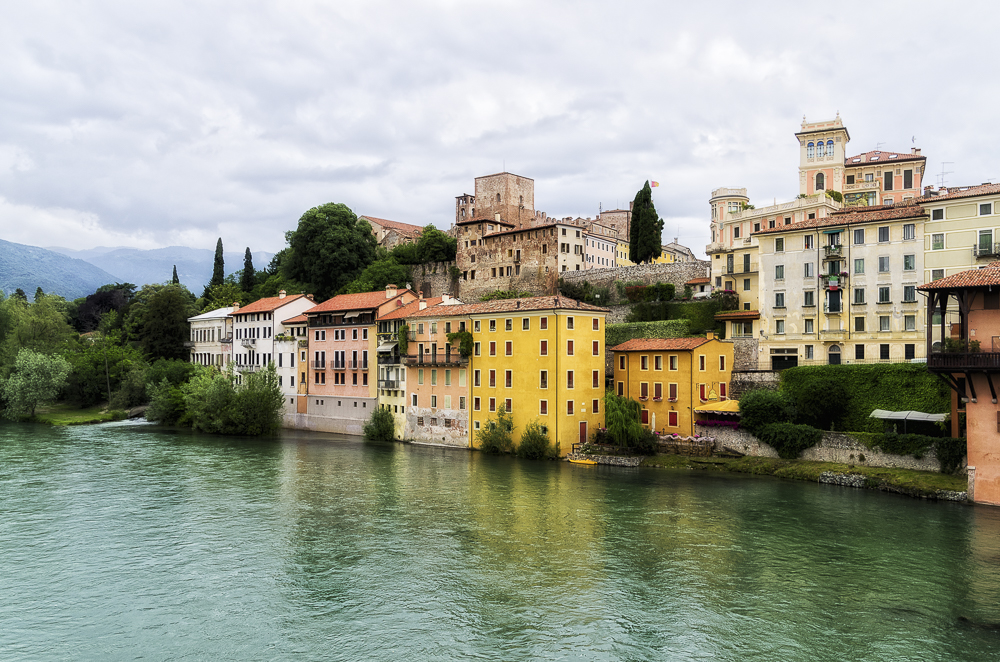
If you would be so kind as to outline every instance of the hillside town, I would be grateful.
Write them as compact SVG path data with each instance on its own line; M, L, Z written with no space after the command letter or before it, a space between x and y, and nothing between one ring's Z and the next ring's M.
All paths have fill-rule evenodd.
M1000 470L986 446L999 410L993 375L1000 370L1000 267L990 262L1000 257L1000 184L940 188L926 184L926 158L920 150L851 152L849 132L839 116L831 120L804 122L794 136L799 145L798 196L790 201L755 208L746 188L723 186L709 192L707 262L675 241L661 247L660 257L638 266L628 260L632 208L603 211L593 218L554 218L535 208L534 180L506 172L475 178L474 193L458 195L449 233L457 242L457 257L419 285L395 283L381 290L314 301L310 295L281 293L244 306L222 308L191 317L190 361L252 373L273 362L285 397L284 426L357 435L375 410L391 411L397 440L474 448L477 434L501 410L520 428L537 420L565 456L605 427L604 392L639 400L641 424L661 436L697 438L699 419L733 411L723 404L751 386L772 383L786 368L813 365L923 364L952 388L951 435L960 437L959 420L966 422L970 487L982 502L1000 502ZM681 338L636 338L608 347L606 325L621 321L610 301L585 302L560 293L562 282L669 283L692 299L726 296L731 305L714 315L715 329ZM421 227L364 215L380 245L391 247L418 240ZM516 297L482 300L497 291L520 293Z

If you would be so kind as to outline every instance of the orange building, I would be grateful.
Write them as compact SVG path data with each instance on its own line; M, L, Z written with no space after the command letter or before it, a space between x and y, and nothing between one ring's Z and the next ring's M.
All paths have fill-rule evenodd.
M727 399L733 360L733 343L721 341L710 331L705 337L661 339L634 339L613 347L615 368L614 386L616 394L638 400L642 407L642 425L665 434L674 433L689 436L694 434L694 408L705 403Z
M986 267L965 271L922 285L918 289L927 293L927 345L928 369L942 377L953 390L952 407L952 436L958 436L958 414L964 410L966 418L969 499L981 503L1000 505L1000 411L995 376L1000 376L1000 262L993 262ZM952 299L956 302L960 321L952 334L947 334L945 326ZM951 338L952 348L931 342L935 312L940 315L940 338Z

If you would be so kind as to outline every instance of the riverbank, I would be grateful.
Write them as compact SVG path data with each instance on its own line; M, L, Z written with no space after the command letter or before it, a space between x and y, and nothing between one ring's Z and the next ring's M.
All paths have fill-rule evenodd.
M760 475L767 475L790 479L842 485L901 494L918 498L966 501L967 481L965 477L905 469L868 467L842 463L799 460L786 460L764 457L745 457L734 459L715 457L696 457L660 454L643 459L639 466L707 471L722 471Z
M36 411L35 422L56 426L83 425L122 420L126 418L128 413L122 410L108 409L106 405L98 405L87 408L80 408L79 405L68 403L59 403L40 407Z

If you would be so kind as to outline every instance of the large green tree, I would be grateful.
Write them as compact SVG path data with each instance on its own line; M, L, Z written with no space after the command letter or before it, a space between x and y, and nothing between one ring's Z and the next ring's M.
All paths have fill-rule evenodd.
M189 327L187 319L196 313L194 296L182 285L167 285L153 284L144 286L136 296L128 311L126 320L123 326L126 333L125 337L139 346L152 361L158 358L187 358L188 353L184 347L184 342L189 340Z
M256 276L253 264L252 255L248 246L245 252L244 263L244 267L241 275L240 284L241 289L245 292L251 292L256 284Z
M630 243L630 254L629 259L636 264L647 262L659 257L662 252L661 244L662 238L663 221L659 217L653 204L650 184L647 180L643 187L637 194L634 200L633 205L629 239Z
M2 392L6 403L5 416L14 419L26 416L33 416L38 405L55 400L64 385L71 370L70 364L58 355L47 355L27 349L22 349L18 352L14 367L14 371L2 386Z
M42 354L51 354L61 351L74 334L66 313L67 302L60 297L53 295L45 295L37 302L30 304L19 297L12 297L2 303L3 308L0 350L0 363L5 369L9 370L20 350L26 348Z
M417 255L421 263L440 262L451 261L455 259L457 251L457 240L432 225L428 225L424 229L417 243Z
M374 261L376 254L376 241L369 224L359 219L345 204L329 203L311 209L304 213L300 219L296 230L288 234L290 252L283 266L288 278L311 285L310 289L320 301L329 298L358 277L365 268Z

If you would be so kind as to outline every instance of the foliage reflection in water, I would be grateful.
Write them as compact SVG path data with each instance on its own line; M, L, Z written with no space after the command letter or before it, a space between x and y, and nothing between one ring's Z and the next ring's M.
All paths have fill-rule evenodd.
M572 466L426 447L365 444L354 438L287 432L278 440L219 439L127 422L69 429L0 425L0 623L0 648L4 660L102 659L359 660L539 659L804 660L880 659L985 660L1000 656L1000 515L995 509L926 502L851 489L744 476Z

